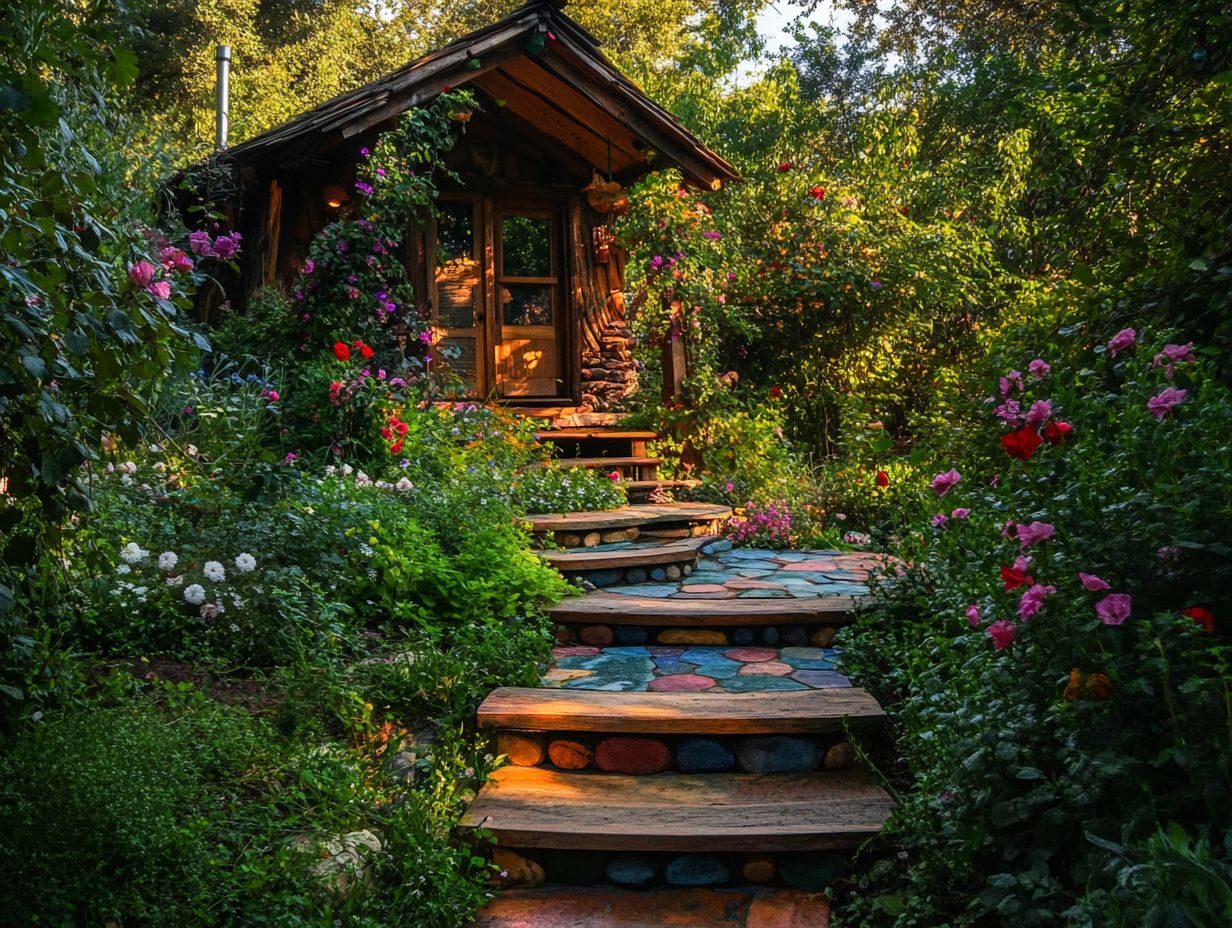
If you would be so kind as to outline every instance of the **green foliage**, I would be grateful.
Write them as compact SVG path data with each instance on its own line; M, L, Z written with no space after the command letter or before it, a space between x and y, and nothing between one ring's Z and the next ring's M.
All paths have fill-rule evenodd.
M565 466L566 463L532 469L516 476L513 489L515 509L523 513L553 513L613 509L627 504L627 497L619 481L599 470Z
M1230 553L1226 541L1232 449L1221 439L1232 427L1232 395L1184 345L1156 363L1150 339L1127 351L1090 353L1091 333L1081 328L1057 340L1044 376L987 380L993 396L971 415L984 421L957 462L962 479L935 507L948 518L918 529L898 548L906 574L880 587L875 608L859 620L843 659L892 708L905 767L891 838L907 853L902 864L873 868L854 909L860 924L975 924L992 911L1007 925L1054 925L1070 919L1100 924L1109 891L1129 904L1136 878L1108 859L1108 840L1138 846L1169 821L1191 830L1230 821L1232 647L1228 645ZM1027 461L1008 456L1000 437L1016 433L1029 406L1044 402L1049 421L1071 423L1069 435L1042 441ZM1188 391L1180 405L1157 418L1147 404L1170 387ZM1052 537L1033 542L1029 523L1055 526ZM1122 593L1130 597L1128 619L1107 610ZM1024 367L1031 356L1015 355L1014 367ZM1030 576L1019 587L1015 568Z

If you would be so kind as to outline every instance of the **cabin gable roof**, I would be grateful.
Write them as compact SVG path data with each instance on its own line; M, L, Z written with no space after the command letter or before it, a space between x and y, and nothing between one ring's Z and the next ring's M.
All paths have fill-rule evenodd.
M730 164L699 141L674 116L651 100L599 51L599 42L549 0L533 0L500 21L471 33L375 81L334 98L273 129L230 149L222 157L243 164L282 163L315 156L379 125L449 89L469 87L479 92L485 106L497 104L577 153L597 171L628 180L666 164L677 166L688 181L712 189L738 176Z

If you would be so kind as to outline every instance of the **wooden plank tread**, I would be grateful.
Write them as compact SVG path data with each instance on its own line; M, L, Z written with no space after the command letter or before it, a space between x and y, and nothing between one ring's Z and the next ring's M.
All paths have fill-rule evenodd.
M695 558L703 547L717 540L716 536L705 535L682 539L672 539L665 541L604 544L589 548L576 548L563 551L545 551L540 553L552 566L561 571L584 571L675 564Z
M719 693L648 693L503 687L492 692L478 709L478 723L482 727L536 731L576 731L654 734L717 734L818 733L843 731L845 719L852 727L871 727L885 718L885 712L866 690L855 688L775 692Z
M534 514L524 516L535 532L604 530L664 524L692 522L706 522L729 518L732 512L730 507L705 503L674 502L659 504L638 504L620 507L616 509L581 512Z
M554 429L536 432L536 437L540 442L553 441L631 440L647 441L655 440L660 437L659 433L652 431L588 429Z
M672 627L702 627L791 624L846 624L858 602L851 596L836 596L801 598L762 598L699 600L635 596L596 592L580 597L567 599L547 610L551 619L559 624L597 624Z
M638 776L602 773L565 773L544 768L508 767L496 772L462 817L462 828L487 828L506 847L645 851L752 851L773 852L854 847L880 831L891 810L891 798L863 772L856 770L810 774L665 774Z
M666 489L694 489L702 485L702 481L695 479L663 479L659 480L630 480L622 481L621 485L628 490L638 490L653 491L657 486Z
M654 466L663 463L661 458L641 456L614 457L560 457L551 459L553 464L569 468L580 467L589 469Z

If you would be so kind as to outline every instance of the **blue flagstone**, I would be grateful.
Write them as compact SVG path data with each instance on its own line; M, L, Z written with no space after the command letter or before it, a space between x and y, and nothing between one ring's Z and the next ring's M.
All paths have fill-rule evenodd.
M683 675L697 673L699 668L695 665L687 663L679 662L664 666L661 662L658 666L657 676L662 676Z
M722 681L722 688L729 692L790 691L806 690L808 687L787 677L764 674L736 676Z
M651 656L646 647L640 646L609 646L603 649L605 654L614 656L618 658L628 658L632 657L641 658L646 658Z
M760 599L767 598L774 598L778 599L785 598L793 598L787 591L753 589L749 590L742 590L737 593L737 598L756 598Z
M748 548L739 548L723 553L722 560L735 559L761 559L774 557L778 556L779 552L772 550Z
M776 551L769 554L778 560L788 563L795 563L809 560L820 559L813 552L803 551Z
M812 688L847 688L851 686L851 681L844 675L834 670L819 670L806 669L793 672L792 677L802 683Z
M753 561L741 562L739 567L734 566L729 568L730 572L744 578L753 579L758 579L773 575L780 569L780 565L773 564L769 562Z
M823 659L825 655L822 648L818 647L783 647L780 653L782 659L796 658L815 661Z
M664 598L678 591L678 584L674 583L660 584L653 584L639 584L604 587L604 592L624 595L643 596L657 598Z
M717 740L706 738L693 738L682 741L677 748L676 760L679 771L687 773L711 773L728 771L735 766L735 758L731 750L725 745Z

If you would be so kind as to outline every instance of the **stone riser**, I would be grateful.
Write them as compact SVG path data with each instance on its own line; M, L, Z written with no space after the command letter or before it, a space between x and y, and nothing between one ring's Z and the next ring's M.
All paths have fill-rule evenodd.
M495 748L515 766L552 768L563 771L593 770L634 775L651 775L668 771L687 773L810 773L820 770L849 770L857 761L857 752L847 737L843 734L808 736L758 735L704 736L678 735L605 735L592 732L562 732L502 731L496 737Z
M679 645L724 645L809 646L827 648L831 646L838 631L838 625L776 625L737 628L729 627L661 627L641 625L555 625L554 631L558 644L578 643L599 647L610 645L636 646L646 644Z
M568 578L574 578L584 581L599 590L604 587L643 583L672 582L691 575L696 570L699 559L696 555L690 558L681 560L669 560L652 565L573 572L563 568L560 572Z
M577 850L559 851L513 848L493 848L492 859L506 876L496 883L506 888L539 886L544 883L587 886L605 884L640 890L661 886L706 886L777 885L800 890L819 891L850 872L851 855L844 851L824 851L781 853L717 853L713 854L635 853Z
M599 545L644 539L679 539L719 534L723 523L714 521L673 524L658 524L644 527L632 526L601 531L596 530L585 532L555 531L549 534L553 543L565 549L592 548Z

